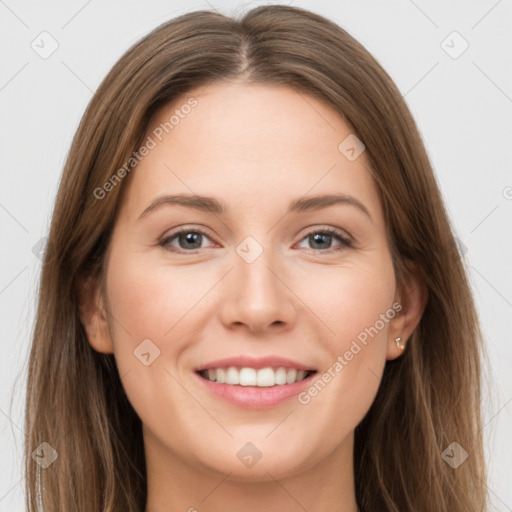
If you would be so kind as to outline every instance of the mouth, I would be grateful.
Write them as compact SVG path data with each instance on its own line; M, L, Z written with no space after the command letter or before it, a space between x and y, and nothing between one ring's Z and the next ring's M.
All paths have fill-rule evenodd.
M222 401L228 405L243 409L254 409L258 410L275 408L296 396L312 384L313 379L318 370L280 366L276 367L268 366L257 368L246 366L221 366L223 367L197 369L194 373L200 384L213 399Z
M198 370L196 373L204 379L214 383L225 384L232 386L250 386L264 388L291 385L303 381L318 372L315 370L308 370L285 367L269 367L259 368L231 366Z

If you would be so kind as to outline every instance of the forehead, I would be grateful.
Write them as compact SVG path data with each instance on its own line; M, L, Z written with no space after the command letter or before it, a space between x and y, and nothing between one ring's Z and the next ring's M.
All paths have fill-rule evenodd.
M250 207L263 209L286 204L300 196L324 193L343 193L357 196L373 212L371 216L380 217L379 197L369 170L369 165L364 152L355 160L349 160L339 148L340 144L353 134L353 130L333 107L311 96L284 86L264 85L251 85L229 82L219 82L189 91L161 109L153 119L146 134L152 148L136 167L128 183L127 206L135 216L152 200L163 194L187 193L219 197L230 207L246 210Z

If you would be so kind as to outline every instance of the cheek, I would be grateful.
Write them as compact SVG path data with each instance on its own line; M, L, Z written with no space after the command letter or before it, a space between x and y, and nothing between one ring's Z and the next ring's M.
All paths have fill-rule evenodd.
M144 255L132 255L128 258L118 258L113 252L109 268L107 286L112 316L110 326L113 339L116 362L128 399L145 425L154 432L165 425L167 434L179 439L187 429L181 422L187 418L198 418L197 405L180 383L183 376L173 362L182 360L181 354L189 348L190 340L199 338L201 323L197 321L197 315L201 313L199 300L208 289L203 275L184 268L174 269L163 266L149 265ZM148 354L145 361L150 363L145 366L143 354Z
M184 266L174 269L162 264L148 263L149 258L143 253L130 253L125 250L126 257L121 257L122 251L112 251L108 272L107 288L112 317L109 322L114 345L116 361L121 375L131 372L130 379L135 375L139 382L137 393L149 393L157 378L165 378L164 367L174 373L174 368L167 368L169 362L181 360L180 356L200 329L200 322L196 321L202 305L198 302L205 291L205 278L198 272L193 272ZM151 365L145 366L141 355L149 352L149 356L144 356ZM148 368L155 371L147 372Z
M349 267L329 269L321 280L315 279L316 285L303 292L309 307L322 321L325 327L326 336L325 340L331 352L339 354L349 349L353 340L358 339L364 344L365 332L369 339L378 337L383 338L387 332L388 322L382 321L383 315L394 316L392 307L395 291L395 278L391 260L383 256L372 263L360 264ZM377 334L371 329L377 323ZM372 331L373 337L369 337L368 330Z
M193 313L192 309L204 292L205 286L204 276L199 272L189 270L193 267L180 267L173 269L167 266L148 263L148 257L142 254L123 259L117 258L118 264L114 263L114 256L110 265L108 286L111 308L116 321L114 326L119 336L125 339L129 332L130 343L136 345L146 338L154 339L155 343L160 343L167 349L180 349L175 343L176 338L181 338L180 333L185 325L190 328L187 316L188 312Z
M388 337L389 323L396 315L393 305L395 290L395 279L393 267L390 259L382 255L370 264L329 270L330 274L323 281L325 286L312 288L308 295L307 304L322 321L325 326L323 344L329 357L314 383L299 400L309 410L310 414L328 423L338 425L340 432L348 432L360 422L373 402L379 386L386 359L386 349Z

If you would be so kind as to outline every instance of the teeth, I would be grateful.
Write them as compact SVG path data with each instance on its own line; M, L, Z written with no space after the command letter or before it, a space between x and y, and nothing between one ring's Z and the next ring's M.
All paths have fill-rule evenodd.
M297 373L296 380L298 381L303 380L306 375L307 372L303 370L298 370Z
M239 375L239 382L230 381L225 383L230 384L236 384L238 383L243 386L249 386L249 385L253 386L257 385L257 378L260 371L257 372L255 369L246 367L241 369L239 372L235 367L230 367L231 373Z
M275 386L275 371L271 368L264 368L257 371L257 379L256 386L266 387Z
M287 373L287 384L290 384L296 381L297 374L297 370L295 369L290 369Z
M285 368L281 367L279 367L275 372L275 384L280 385L286 384L287 382L287 372Z
M239 384L241 376L240 377L239 373L235 367L229 367L226 372L226 377L225 382L229 383L230 384Z
M216 378L217 382L221 383L225 383L226 382L225 377L226 379L225 370L223 369L219 368L217 369Z
M291 384L302 380L310 373L307 371L281 367L275 369L270 367L263 368L258 370L248 367L239 368L233 367L210 369L201 372L201 375L211 381L233 385L249 386L268 387L279 385Z

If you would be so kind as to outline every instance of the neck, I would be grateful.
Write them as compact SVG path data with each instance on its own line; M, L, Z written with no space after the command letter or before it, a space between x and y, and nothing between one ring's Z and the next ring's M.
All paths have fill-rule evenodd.
M310 512L359 512L356 504L353 468L353 431L336 449L315 465L297 472L291 471L284 475L276 475L268 461L266 469L251 481L245 477L238 477L232 472L220 473L205 465L201 465L194 460L194 465L162 445L157 438L145 430L144 439L146 454L147 480L148 495L145 512L225 512L229 510L244 510L244 512L279 512L285 511Z

